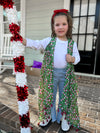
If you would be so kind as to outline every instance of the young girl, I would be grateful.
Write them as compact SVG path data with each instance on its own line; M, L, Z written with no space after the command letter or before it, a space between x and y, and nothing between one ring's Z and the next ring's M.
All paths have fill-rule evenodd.
M77 85L75 80L74 69L73 65L76 65L80 60L80 56L77 48L77 44L72 40L72 19L67 9L61 9L59 10L54 10L54 12L51 21L51 25L52 33L51 37L46 38L42 40L36 40L24 39L23 44L27 46L28 47L33 47L37 49L44 49L45 51L43 63L41 70L40 82L39 97L39 118L41 121L39 125L42 126L46 126L50 121L52 118L52 122L58 121L56 122L60 124L61 118L62 120L61 127L63 131L67 131L70 129L70 125L72 125L77 128L81 127L80 126L79 121L79 117L77 103ZM58 109L56 113L56 100L57 86L59 89L59 100Z

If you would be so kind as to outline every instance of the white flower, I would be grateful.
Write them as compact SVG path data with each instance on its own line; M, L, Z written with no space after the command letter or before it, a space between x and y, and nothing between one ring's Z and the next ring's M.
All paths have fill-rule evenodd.
M27 114L29 109L28 103L28 99L24 100L26 101L18 101L19 109L19 113L22 117L23 114Z
M20 41L16 41L18 42L14 41L12 42L11 43L13 51L13 56L16 57L23 56L24 55L25 47Z
M16 84L20 87L24 87L24 85L27 85L26 75L27 77L26 73L17 72L16 75Z
M7 14L8 20L10 24L13 23L18 25L18 19L17 15L16 6L12 6L14 7L9 9L10 8L6 8L5 10Z
M30 128L31 127L26 128L22 128L21 126L21 133L31 133Z

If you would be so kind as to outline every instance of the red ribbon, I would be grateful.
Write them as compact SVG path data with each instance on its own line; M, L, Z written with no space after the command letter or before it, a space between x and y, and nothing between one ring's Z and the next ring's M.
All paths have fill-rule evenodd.
M68 10L64 9L60 9L58 10L54 10L54 13L52 17L52 21L53 23L54 16L59 13L63 13L67 14L68 12Z

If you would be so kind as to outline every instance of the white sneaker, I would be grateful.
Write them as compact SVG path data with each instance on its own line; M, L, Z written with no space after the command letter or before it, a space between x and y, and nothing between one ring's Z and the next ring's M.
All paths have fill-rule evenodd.
M39 126L44 126L48 125L49 121L50 123L51 118L51 117L47 119L42 121L42 122L39 123Z
M68 131L70 128L70 126L67 121L65 117L65 113L62 117L62 120L61 127L63 131Z

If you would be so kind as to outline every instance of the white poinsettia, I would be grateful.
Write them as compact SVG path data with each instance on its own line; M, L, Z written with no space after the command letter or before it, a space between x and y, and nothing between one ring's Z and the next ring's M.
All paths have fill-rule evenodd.
M29 110L28 101L28 99L24 100L26 101L18 101L19 109L19 115L23 116L21 115L26 114L27 114Z
M26 128L21 128L21 133L30 133L30 129L31 131L30 127Z
M16 6L12 6L14 7L9 9L10 8L6 8L5 10L8 18L9 24L13 23L18 25L18 18L16 8Z
M16 82L17 86L21 87L25 87L23 86L28 84L27 83L26 77L27 77L26 73L17 72L16 75Z
M17 41L15 41L11 42L11 43L13 51L13 56L16 57L23 56L24 55L25 47L26 46L22 45L23 44L19 41L15 42Z

